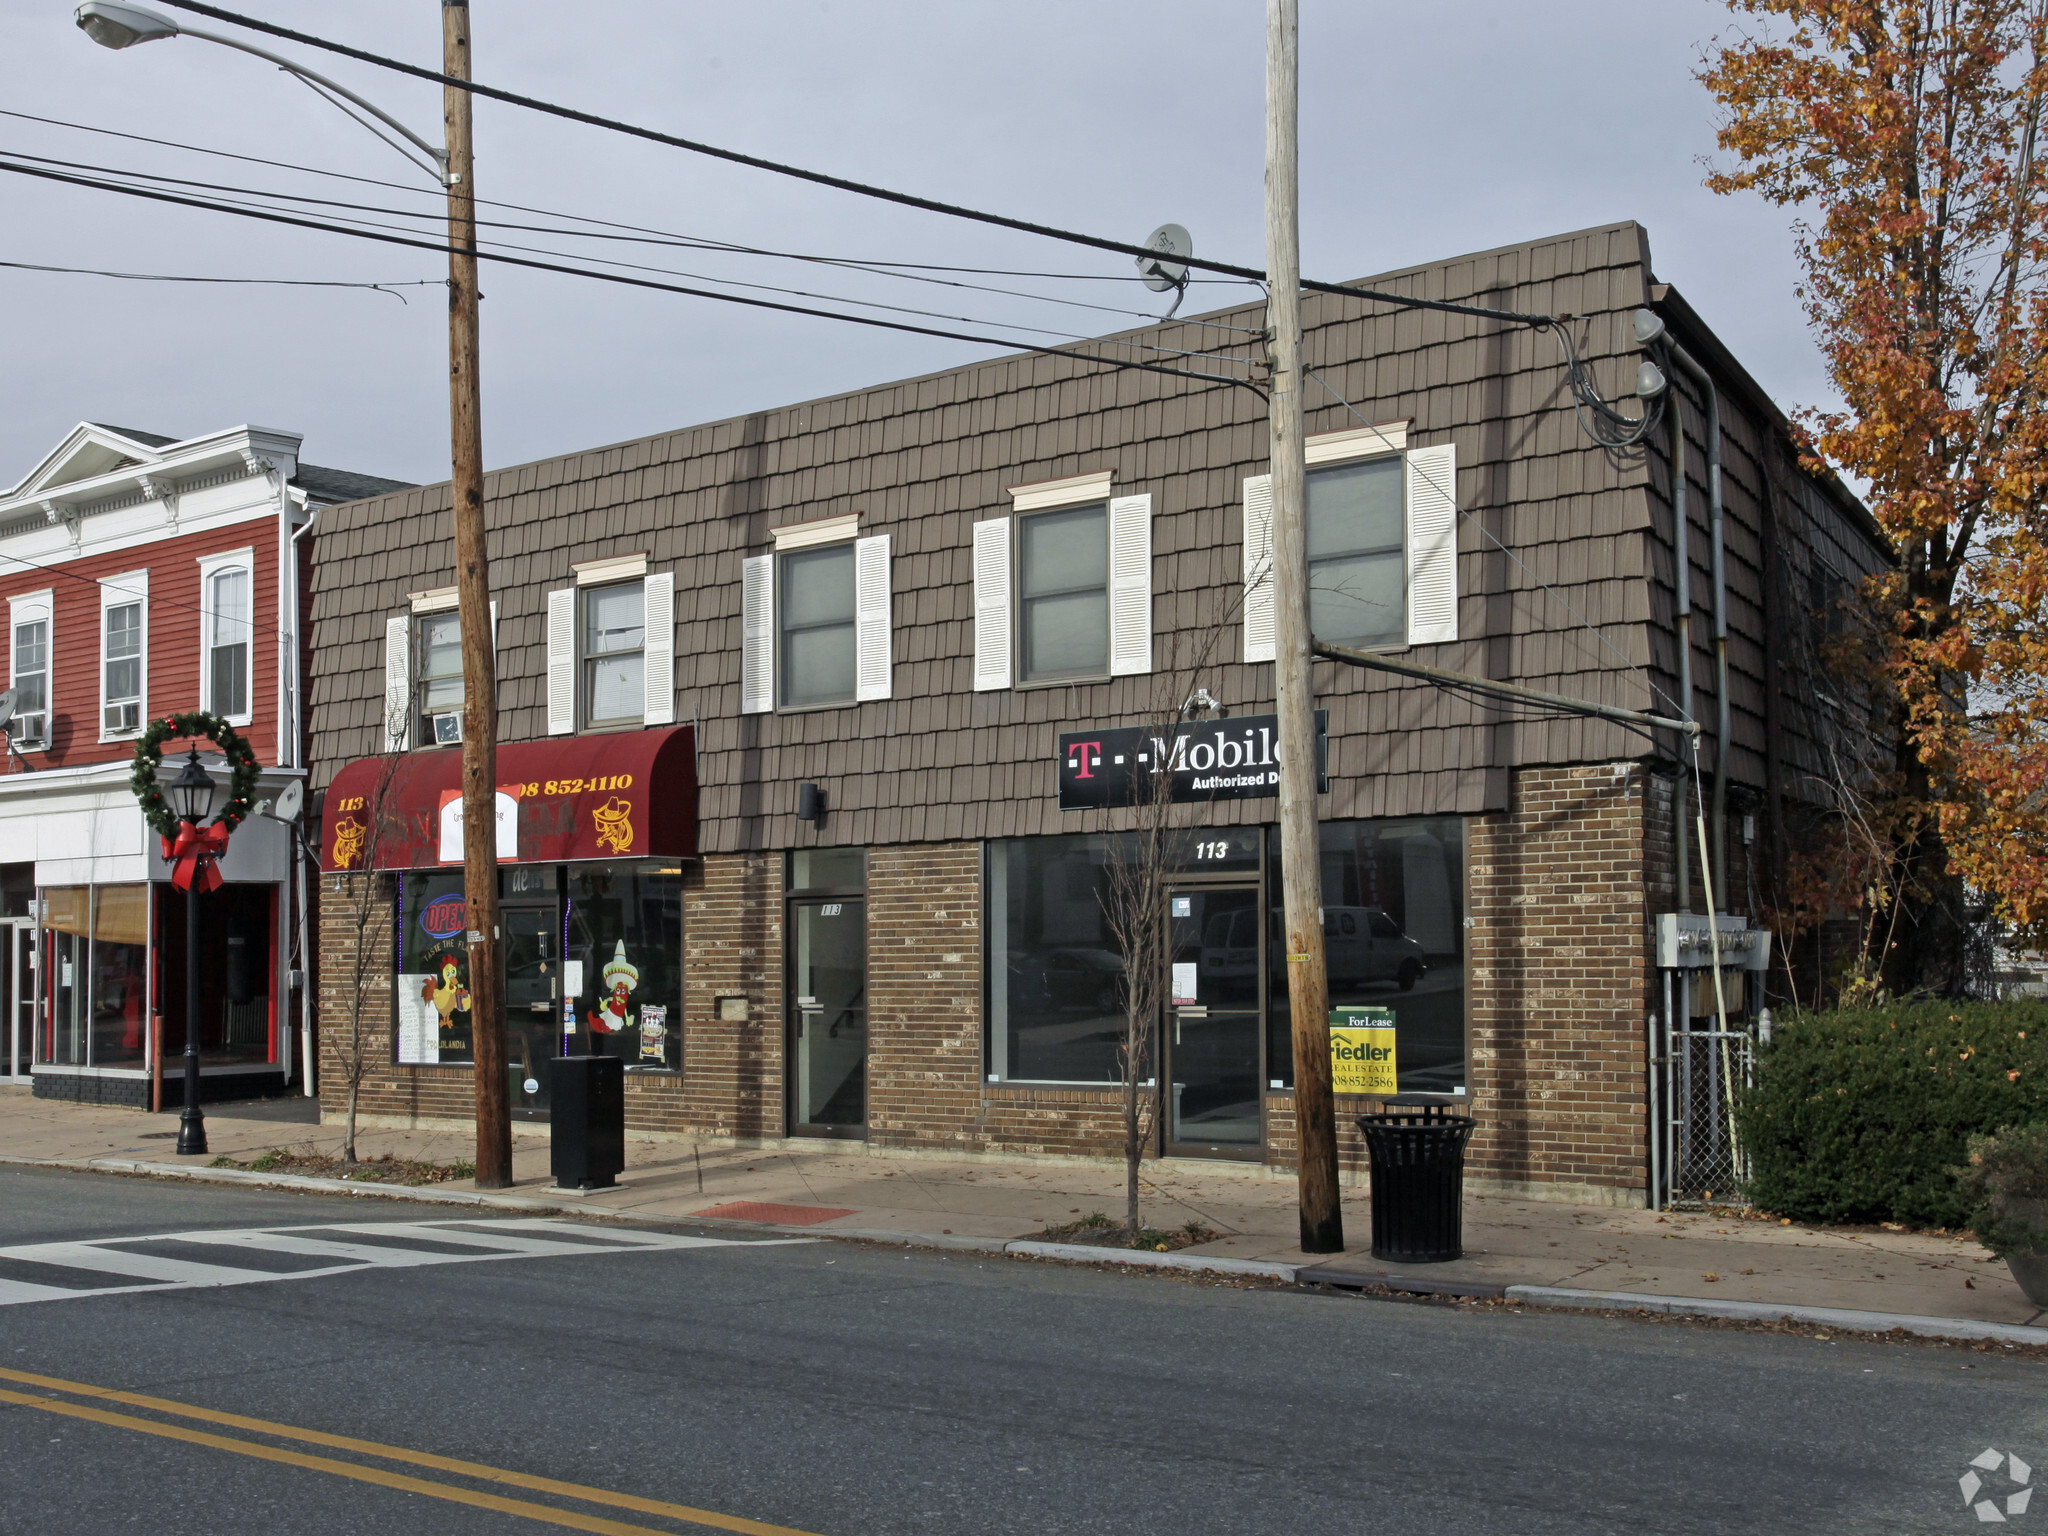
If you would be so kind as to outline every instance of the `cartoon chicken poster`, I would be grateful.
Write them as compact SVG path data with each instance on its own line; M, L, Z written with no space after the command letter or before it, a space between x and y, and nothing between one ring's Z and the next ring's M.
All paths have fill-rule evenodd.
M605 965L600 976L605 996L600 1005L589 1013L587 1021L593 1035L615 1034L636 1027L629 996L639 983L639 971L626 957L623 940L616 942L614 955Z

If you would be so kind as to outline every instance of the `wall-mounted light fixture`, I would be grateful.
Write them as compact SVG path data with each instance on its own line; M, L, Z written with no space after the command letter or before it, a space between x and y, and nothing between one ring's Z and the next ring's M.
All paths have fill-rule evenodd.
M823 791L814 783L804 783L799 788L798 802L796 814L799 820L821 825L826 815L826 799Z

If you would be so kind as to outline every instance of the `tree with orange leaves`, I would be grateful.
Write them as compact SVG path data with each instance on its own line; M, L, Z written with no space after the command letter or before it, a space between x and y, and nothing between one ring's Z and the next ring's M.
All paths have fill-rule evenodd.
M1737 162L1707 179L1722 194L1748 190L1818 215L1794 225L1806 281L1799 291L1843 408L1802 413L1809 454L1867 485L1871 509L1894 542L1900 563L1868 592L1884 635L1882 662L1897 703L1898 888L1927 906L1959 877L1990 900L1998 914L2035 942L2048 937L2048 298L2048 201L2036 152L2048 75L2048 0L1728 0L1757 30L1718 40L1700 77L1725 110L1717 141ZM1909 918L1882 971L1894 990L1941 978L1928 951L1938 924Z

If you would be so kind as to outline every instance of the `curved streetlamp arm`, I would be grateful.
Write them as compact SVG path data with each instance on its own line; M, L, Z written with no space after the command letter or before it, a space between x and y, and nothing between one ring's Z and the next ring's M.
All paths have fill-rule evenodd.
M179 24L176 35L203 39L259 57L302 79L331 91L371 114L429 156L446 185L448 156L445 150L431 145L389 114L342 85L295 62L237 39Z

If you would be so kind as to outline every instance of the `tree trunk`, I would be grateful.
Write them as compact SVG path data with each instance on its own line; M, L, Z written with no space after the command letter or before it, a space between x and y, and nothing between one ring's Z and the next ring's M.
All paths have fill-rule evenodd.
M360 1073L352 1073L349 1078L343 1153L344 1160L351 1165L358 1161L356 1143Z

